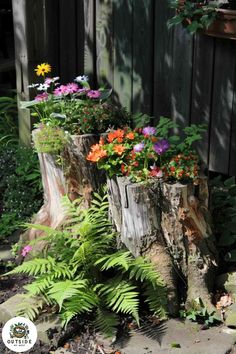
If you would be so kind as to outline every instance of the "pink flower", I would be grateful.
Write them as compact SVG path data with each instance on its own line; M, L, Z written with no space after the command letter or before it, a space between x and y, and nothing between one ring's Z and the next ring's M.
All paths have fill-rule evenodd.
M148 126L144 128L143 127L142 134L146 136L155 135L156 133L156 128L154 127Z
M48 93L44 92L45 93L39 94L35 97L35 101L39 102L44 101L46 101L48 98Z
M60 96L68 94L67 86L65 85L60 85L60 86L56 88L53 92L55 96Z
M79 87L78 86L77 84L73 83L69 83L66 85L67 89L67 93L73 93L77 92Z
M149 175L153 177L162 178L163 174L161 169L159 167L155 166L151 166L150 169L151 167L151 172L150 170Z
M99 98L101 96L101 92L98 90L90 90L87 94L88 97L91 98Z
M50 84L55 82L59 80L59 77L54 77L52 78L49 77L45 78L45 79L44 83L48 85L50 85Z
M21 254L24 258L30 251L32 251L33 248L29 245L28 245L24 247L21 253Z
M82 94L84 94L88 92L89 90L90 92L89 88L83 87L85 88L82 88L78 89L77 93Z

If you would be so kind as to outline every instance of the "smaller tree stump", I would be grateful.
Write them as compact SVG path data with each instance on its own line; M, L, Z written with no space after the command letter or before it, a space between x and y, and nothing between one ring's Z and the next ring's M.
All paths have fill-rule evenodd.
M104 172L98 169L94 163L89 162L86 158L89 152L92 145L97 144L99 140L99 136L94 134L86 134L82 135L76 135L72 136L63 154L64 162L64 172L66 180L67 193L71 201L79 197L83 197L84 201L84 206L89 207L92 197L93 192L98 190L106 181Z
M58 165L56 156L46 153L38 153L42 178L44 199L44 203L42 207L36 215L33 221L36 224L49 226L55 229L59 227L65 220L65 209L62 202L62 197L68 195L69 199L73 200L79 197L84 198L84 207L89 207L92 197L92 193L98 190L100 186L104 183L104 175L102 171L99 171L95 165L86 160L88 154L92 145L98 143L99 137L91 134L86 135L72 136L62 155L62 164ZM23 240L32 240L42 235L43 231L35 229L29 229L22 237ZM32 132L33 142L37 134L38 129Z

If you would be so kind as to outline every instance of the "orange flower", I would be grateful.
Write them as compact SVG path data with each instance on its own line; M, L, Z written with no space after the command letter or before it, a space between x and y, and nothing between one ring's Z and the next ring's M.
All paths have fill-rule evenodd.
M100 145L104 145L105 143L105 141L103 137L100 137L99 144Z
M110 132L107 137L107 141L110 143L114 142L113 141L116 137L115 133L114 132Z
M119 138L123 139L124 135L124 130L119 129L118 128L115 132L117 138Z
M158 138L156 137L151 137L151 141L154 143L158 141Z
M109 133L107 139L108 142L111 143L115 140L113 139L118 139L116 140L120 143L123 142L124 132L124 130L118 129L116 131L112 132Z
M121 154L125 151L125 147L124 146L119 144L120 145L115 145L113 148L113 150L119 155L123 155Z
M127 139L134 140L135 137L134 132L129 132L126 136Z
M98 144L96 144L91 147L91 150L88 155L86 159L89 161L93 162L97 162L102 158L107 156L107 152L101 148L102 147Z

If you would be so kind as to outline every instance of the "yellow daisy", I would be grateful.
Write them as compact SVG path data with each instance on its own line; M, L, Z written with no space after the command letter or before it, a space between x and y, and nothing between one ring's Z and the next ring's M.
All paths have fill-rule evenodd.
M43 63L38 65L37 66L35 70L37 76L41 76L41 75L43 76L48 73L51 72L51 65L47 63Z

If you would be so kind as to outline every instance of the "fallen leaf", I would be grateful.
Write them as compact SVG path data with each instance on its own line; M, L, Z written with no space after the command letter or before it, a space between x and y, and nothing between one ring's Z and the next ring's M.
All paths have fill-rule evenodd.
M217 309L221 309L229 306L233 303L233 300L231 295L230 293L228 294L223 294L220 298L218 302L216 303L216 307Z

